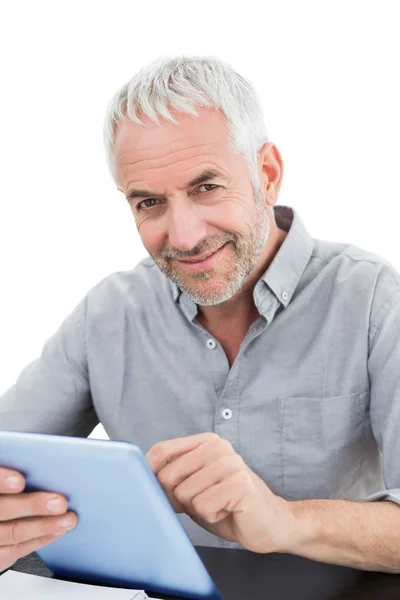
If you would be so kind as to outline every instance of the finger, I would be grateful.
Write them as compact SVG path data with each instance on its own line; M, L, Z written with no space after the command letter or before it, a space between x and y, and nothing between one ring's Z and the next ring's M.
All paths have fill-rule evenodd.
M164 489L164 493L165 493L175 513L181 513L185 512L185 508L174 496L173 492L167 491L169 490Z
M226 517L225 510L229 513L238 513L247 510L252 484L249 475L246 471L240 471L209 488L194 498L192 502L193 508L200 517L209 523L215 523Z
M183 437L156 443L147 453L146 457L154 472L156 473L169 462L174 460L178 457L194 449L203 444L220 437L212 432L207 432L195 435Z
M162 486L175 492L175 488L188 479L200 483L201 488L198 493L213 483L220 480L227 474L231 474L233 469L244 468L245 464L243 460L234 450L228 441L221 439L203 444L197 448L178 458L158 472L157 477ZM201 472L201 476L192 480L192 476ZM225 463L223 458L233 457ZM211 476L210 483L207 484L207 476ZM212 465L215 465L212 469L207 469Z
M64 534L63 532L61 535L56 536L52 535L48 535L33 539L16 545L0 547L0 573L9 568L19 559L30 554L47 545L53 542Z
M243 460L237 453L227 456L223 456L219 459L198 471L183 481L178 486L174 488L173 493L176 498L182 505L186 506L191 505L194 498L209 488L230 477L241 470L248 468Z
M73 529L77 523L77 518L75 513L69 512L64 515L57 517L33 517L0 523L0 546L5 546L19 544L37 538Z
M42 516L54 514L61 514L67 511L68 507L68 503L65 497L53 493L39 492L32 492L30 493L21 493L17 495L0 495L0 522L12 520L25 517L36 516Z
M18 472L14 470L3 467L0 467L0 494L11 494L20 493L25 487L25 480L23 476Z

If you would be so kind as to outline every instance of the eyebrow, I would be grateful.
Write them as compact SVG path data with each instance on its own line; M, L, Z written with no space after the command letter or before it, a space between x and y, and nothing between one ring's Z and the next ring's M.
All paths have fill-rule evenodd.
M221 177L226 179L223 173L215 169L208 169L203 171L197 176L186 184L186 188L202 184L213 179ZM128 193L126 197L128 201L132 200L136 198L146 198L161 197L162 195L143 189L131 189Z

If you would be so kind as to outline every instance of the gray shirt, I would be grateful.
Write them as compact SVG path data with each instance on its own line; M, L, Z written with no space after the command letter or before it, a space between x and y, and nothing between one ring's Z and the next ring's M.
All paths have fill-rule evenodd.
M6 429L87 437L100 420L111 439L133 441L146 452L158 441L212 431L230 441L234 449L274 492L288 500L319 498L370 500L385 499L400 503L400 276L388 261L352 245L312 239L296 211L280 205L274 209L278 226L289 233L254 290L254 301L260 316L250 327L231 370L222 346L196 321L197 306L161 272L149 255L133 269L110 274L93 287L45 343L41 356L24 368L14 385L0 397L0 428ZM216 537L197 526L186 514L179 516L194 544L238 548L242 546Z

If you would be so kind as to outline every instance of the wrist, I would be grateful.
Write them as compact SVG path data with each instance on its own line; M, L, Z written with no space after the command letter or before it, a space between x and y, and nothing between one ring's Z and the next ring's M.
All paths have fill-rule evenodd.
M289 534L286 538L286 543L281 551L290 554L301 554L301 549L320 540L322 536L322 523L319 517L320 512L316 506L321 501L315 500L300 500L287 502L289 514Z

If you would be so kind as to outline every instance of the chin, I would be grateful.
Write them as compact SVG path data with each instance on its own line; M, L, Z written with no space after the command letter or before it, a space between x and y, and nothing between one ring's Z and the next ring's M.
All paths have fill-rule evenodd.
M232 299L237 292L236 287L240 288L240 284L233 289L231 285L228 290L225 283L221 282L220 286L212 286L211 284L207 290L208 285L202 287L205 289L193 289L193 286L183 286L181 287L192 301L199 306L216 306L224 303Z

